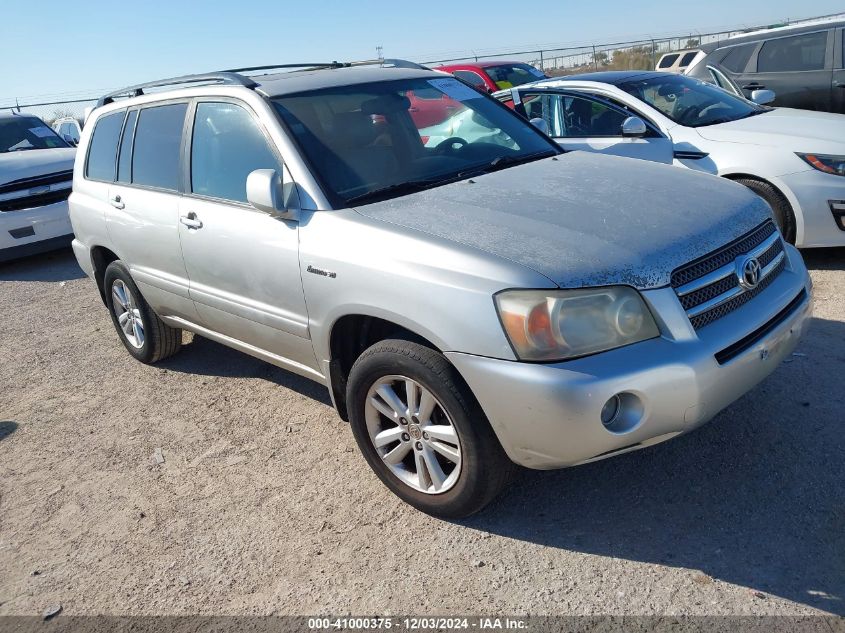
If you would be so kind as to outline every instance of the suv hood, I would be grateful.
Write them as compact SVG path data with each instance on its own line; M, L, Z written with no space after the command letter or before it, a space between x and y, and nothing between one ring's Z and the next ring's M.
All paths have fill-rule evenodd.
M767 205L747 188L714 176L645 161L579 152L573 152L389 200L357 207L361 215L465 244L513 261L541 273L560 286L573 288L624 283L644 290L668 285L673 270L730 242L772 216Z
M74 165L74 159L76 152L76 148L54 148L50 149L28 150L23 151L0 153L0 186L14 181L42 176L59 172L72 170Z
M699 135L708 140L771 146L790 151L826 153L843 153L845 149L845 117L839 114L784 108L776 108L766 113L730 122L696 128Z

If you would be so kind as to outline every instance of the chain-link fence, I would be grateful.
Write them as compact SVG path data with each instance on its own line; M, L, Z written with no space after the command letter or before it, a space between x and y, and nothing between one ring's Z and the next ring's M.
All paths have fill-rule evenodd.
M702 34L697 32L678 36L600 44L593 44L552 48L539 48L532 50L491 52L480 55L472 54L468 56L432 59L422 63L432 66L449 63L476 61L505 58L516 61L523 61L542 69L549 75L562 75L595 70L637 70L654 69L658 60L664 53L697 47L705 44L716 43L755 30L801 24L845 19L845 13L795 20L786 20L781 23L737 30L725 31ZM98 95L89 98L33 103L20 103L16 100L0 102L0 112L7 111L25 112L39 117L50 125L58 118L71 117L83 120L85 109L95 105Z
M507 51L428 60L425 64L435 66L441 64L478 61L505 58L515 61L523 61L543 70L550 75L562 75L595 70L641 70L654 69L660 57L666 53L687 49L694 49L705 44L718 43L730 38L757 30L841 19L845 19L845 13L794 20L786 20L780 23L748 28L708 33L691 33L684 35L600 44L591 44L554 48L542 48L533 50Z
M0 104L0 112L6 112L13 111L37 116L48 124L52 126L53 122L59 118L72 117L80 121L84 120L85 109L95 105L97 97L90 99L80 99L65 101L19 104Z

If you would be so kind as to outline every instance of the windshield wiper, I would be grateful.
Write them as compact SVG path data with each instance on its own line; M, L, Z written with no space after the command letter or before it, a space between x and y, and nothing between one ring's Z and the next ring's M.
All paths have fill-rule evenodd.
M363 201L374 202L386 196L393 196L413 193L440 185L444 185L476 175L490 172L555 154L550 150L518 157L505 155L497 157L487 163L463 170L455 174L447 174L437 177L396 183L348 198L345 204L352 205Z
M417 192L431 187L444 181L442 178L430 178L396 183L354 196L346 200L347 204L351 205L365 200L372 201L387 195L398 195Z
M481 173L488 173L509 167L529 162L554 155L556 155L552 150L546 151L538 152L523 156L502 155L497 157L485 164L463 171L458 174L459 177L465 177Z

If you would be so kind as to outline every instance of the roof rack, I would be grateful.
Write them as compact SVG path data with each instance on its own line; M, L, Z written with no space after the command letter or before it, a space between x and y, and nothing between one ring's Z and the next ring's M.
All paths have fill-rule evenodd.
M257 84L247 77L228 71L217 72L189 75L149 82L123 88L103 96L97 102L97 107L113 102L115 97L134 97L144 95L146 89L175 85L199 83L216 83L228 85L238 85L253 89Z
M280 69L295 69L302 71L343 68L370 65L379 65L384 67L407 68L429 70L427 67L410 61L391 58L348 62L308 63L280 64L240 68L201 74L187 75L140 84L123 88L105 95L98 100L95 108L114 102L116 97L135 97L144 95L146 90L154 88L187 84L208 83L214 83L226 85L237 85L252 89L258 87L257 83L242 73Z
M396 58L381 58L377 59L349 62L345 65L351 67L369 65L379 65L383 67L405 68L410 69L431 70L427 67L412 61Z
M284 69L296 69L302 72L326 69L335 69L371 65L378 65L384 67L407 68L428 70L428 68L419 64L407 60L392 58L386 58L384 59L378 59L344 62L334 61L327 63L318 63L308 64L304 63L292 64L284 64L260 66L232 69L222 72L243 73L269 70Z

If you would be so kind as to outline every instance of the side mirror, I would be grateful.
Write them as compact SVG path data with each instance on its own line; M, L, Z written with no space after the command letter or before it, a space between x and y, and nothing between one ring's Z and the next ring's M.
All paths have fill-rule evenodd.
M770 103L774 101L776 97L776 93L774 91L766 89L759 89L753 91L751 95L751 100L756 103L760 105L764 105Z
M623 137L643 137L647 132L647 127L644 121L638 117L629 117L622 123L621 132Z
M284 208L284 201L282 181L278 171L271 169L260 169L252 171L248 176L246 183L247 201L258 210L266 213L275 218L289 220L298 220L298 215L296 210Z
M530 119L530 123L536 128L544 134L549 136L549 129L548 124L545 119L544 119L538 117Z

